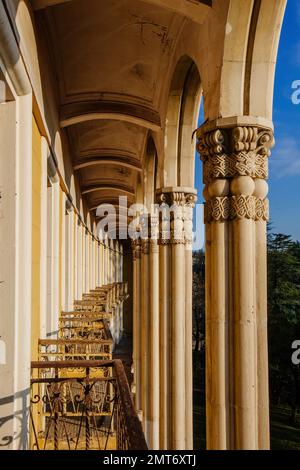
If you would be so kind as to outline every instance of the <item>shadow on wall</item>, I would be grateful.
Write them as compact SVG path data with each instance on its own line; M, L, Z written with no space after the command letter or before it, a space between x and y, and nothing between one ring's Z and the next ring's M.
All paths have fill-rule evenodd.
M15 394L15 395L4 397L0 399L0 432L1 436L0 441L0 450L9 450L13 441L17 440L19 443L19 448L16 450L27 450L29 447L28 439L29 433L29 403L30 389L26 389ZM13 435L9 434L6 434L5 427L12 420L14 420L15 429ZM10 425L8 429L12 429Z

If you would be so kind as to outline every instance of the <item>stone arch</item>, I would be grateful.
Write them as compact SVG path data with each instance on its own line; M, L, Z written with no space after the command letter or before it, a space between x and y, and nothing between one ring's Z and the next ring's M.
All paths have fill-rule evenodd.
M197 126L197 120L200 106L201 88L201 84L200 75L197 66L189 56L185 55L180 58L175 67L172 78L169 93L165 129L164 161L163 176L163 183L165 187L172 186L194 186L194 166L195 144L192 140L192 135L194 130Z
M282 22L286 4L286 0L277 0L275 9L273 0L232 0L228 3L227 12L223 12L223 20L221 24L222 33L218 32L219 39L223 36L222 54L215 60L210 56L212 63L209 67L211 80L203 79L204 95L205 118L209 120L234 116L259 116L268 120L272 120L273 91L276 60ZM210 53L206 50L208 57Z
M142 180L141 175L138 175L136 188L135 197L135 203L138 204L143 204L143 184Z
M146 151L145 161L144 178L144 203L149 213L151 212L151 206L155 201L155 192L157 185L157 177L156 179L157 171L157 153L155 145L153 140L151 136L148 139Z
M261 116L272 121L274 81L276 62L281 30L286 4L285 0L276 1L276 8L274 8L274 3L269 0L262 0L260 7L254 41L252 57L250 80L248 85L249 91L248 90L249 99L247 114L254 116Z

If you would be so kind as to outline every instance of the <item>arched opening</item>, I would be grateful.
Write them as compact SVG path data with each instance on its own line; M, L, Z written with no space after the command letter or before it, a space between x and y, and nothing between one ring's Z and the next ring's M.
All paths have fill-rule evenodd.
M202 92L200 75L197 66L189 56L184 56L178 61L173 74L169 94L165 127L164 158L164 167L163 182L165 187L172 186L177 186L194 187L195 163L195 139L193 139L193 132L197 128L201 96Z

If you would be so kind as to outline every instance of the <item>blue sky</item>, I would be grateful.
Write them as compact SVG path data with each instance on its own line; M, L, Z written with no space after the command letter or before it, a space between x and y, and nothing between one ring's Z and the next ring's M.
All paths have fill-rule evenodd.
M274 112L273 117L275 128L276 145L270 159L270 194L271 220L273 224L273 231L285 233L300 241L300 105L293 104L291 97L293 93L292 84L295 80L300 80L300 0L288 0L287 8L283 25L279 49L274 92Z
M274 96L274 112L273 117L275 128L275 135L276 143L269 161L270 167L270 174L269 183L270 215L274 233L280 232L290 235L296 240L300 240L300 105L293 104L291 97L293 93L292 84L295 80L300 80L300 0L288 0L287 8L282 30L277 63ZM201 164L197 153L196 160L196 185L199 193L202 187ZM200 193L198 200L203 201Z

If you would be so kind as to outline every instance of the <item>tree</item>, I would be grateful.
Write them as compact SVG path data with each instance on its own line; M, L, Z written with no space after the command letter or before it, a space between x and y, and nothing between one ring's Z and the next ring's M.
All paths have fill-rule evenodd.
M204 252L201 250L193 253L193 329L194 351L195 366L198 368L200 367L204 367L204 349L205 327L205 257Z
M299 384L300 380L300 368L292 363L291 358L292 351L291 348L292 342L299 337L300 331L300 243L292 241L290 236L282 234L272 234L268 233L268 303L269 325L269 345L271 398L273 402L279 403L283 401L289 404L292 409L291 419L295 422L300 398Z

